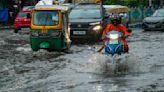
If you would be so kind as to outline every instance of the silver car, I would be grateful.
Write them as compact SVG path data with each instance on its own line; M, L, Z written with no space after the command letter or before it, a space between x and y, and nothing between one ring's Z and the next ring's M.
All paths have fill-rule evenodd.
M144 30L144 31L155 30L164 30L164 8L160 9L158 9L154 12L152 16L144 18L143 20L142 27Z

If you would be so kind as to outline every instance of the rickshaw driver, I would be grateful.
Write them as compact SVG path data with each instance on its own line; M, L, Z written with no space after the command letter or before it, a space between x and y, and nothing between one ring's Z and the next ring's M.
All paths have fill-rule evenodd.
M130 36L130 33L128 32L126 27L122 24L121 25L121 20L122 20L120 16L114 15L115 16L111 17L110 18L111 23L107 24L107 25L104 31L103 30L102 38L103 42L103 46L97 51L100 52L101 52L105 46L106 38L106 34L111 31L114 30L122 32L126 38L127 37ZM129 48L127 43L125 39L123 39L124 48L127 53L128 53Z

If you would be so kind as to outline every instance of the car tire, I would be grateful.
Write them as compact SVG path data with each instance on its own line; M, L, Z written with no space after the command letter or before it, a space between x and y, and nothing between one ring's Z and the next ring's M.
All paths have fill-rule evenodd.
M151 31L147 29L143 29L144 32Z
M36 45L32 45L32 42L31 44L30 42L32 51L38 51L39 49L40 48Z
M14 33L18 33L19 29L14 29Z

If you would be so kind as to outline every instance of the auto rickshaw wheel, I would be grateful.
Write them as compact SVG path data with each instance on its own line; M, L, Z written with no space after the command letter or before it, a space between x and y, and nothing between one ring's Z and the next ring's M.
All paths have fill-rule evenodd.
M32 50L34 51L38 51L40 49L38 47L34 46L31 45Z
M70 50L71 44L73 43L69 43L69 45L68 43L66 48L62 50L62 52L66 53L70 53L74 52Z
M36 48L32 48L33 51L38 51L40 49Z

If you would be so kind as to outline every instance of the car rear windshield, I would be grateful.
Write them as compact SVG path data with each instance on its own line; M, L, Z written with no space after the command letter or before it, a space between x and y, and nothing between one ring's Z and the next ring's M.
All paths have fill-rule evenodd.
M58 18L58 12L56 11L36 11L34 14L33 24L39 26L52 26L57 25L59 21Z
M158 17L164 17L164 9L160 10L157 10L153 15L153 16Z
M101 13L100 9L90 9L92 8L88 9L87 8L83 9L73 9L70 13L69 18L72 19L97 19L101 18Z
M27 14L29 13L25 12L20 12L18 15L18 17L23 18L27 18Z

